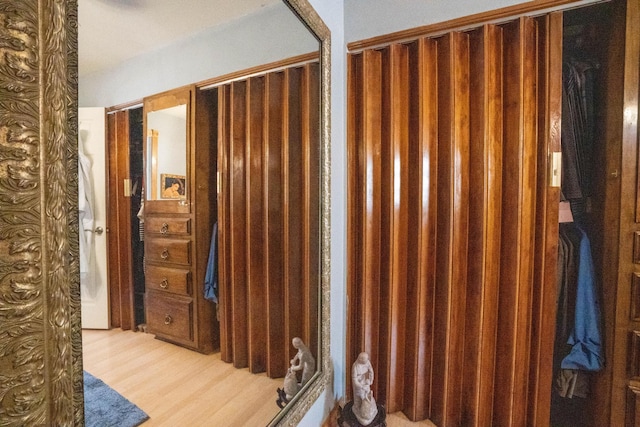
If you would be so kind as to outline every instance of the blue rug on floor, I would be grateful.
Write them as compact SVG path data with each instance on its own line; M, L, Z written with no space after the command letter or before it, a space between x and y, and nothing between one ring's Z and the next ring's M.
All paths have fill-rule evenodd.
M134 427L140 425L150 417L147 414L106 384L85 371L84 376L85 425L87 427Z

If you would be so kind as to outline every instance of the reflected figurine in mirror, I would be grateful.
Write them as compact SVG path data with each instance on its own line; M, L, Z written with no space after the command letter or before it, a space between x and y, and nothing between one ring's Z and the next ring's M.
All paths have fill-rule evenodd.
M298 350L296 355L290 362L290 366L289 370L295 373L298 371L302 371L300 387L303 387L315 373L315 360L309 349L299 337L295 337L292 341L292 346Z
M277 388L278 395L277 404L282 409L291 399L311 378L315 372L315 359L300 337L296 337L292 339L292 344L298 351L294 357L290 362L290 366L285 377L284 382L283 389ZM298 382L297 372L302 371L301 376L301 381Z

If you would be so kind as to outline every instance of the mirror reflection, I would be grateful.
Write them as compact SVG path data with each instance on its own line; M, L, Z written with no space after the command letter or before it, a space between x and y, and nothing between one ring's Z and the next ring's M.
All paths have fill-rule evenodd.
M148 200L186 198L187 146L187 108L186 104L179 105L147 113L147 173L146 177Z
M132 3L126 8L99 0L89 0L80 4L80 106L111 105L107 114L108 156L126 159L108 163L110 184L106 197L110 207L104 246L108 246L110 298L103 302L83 301L83 311L93 304L107 304L110 308L107 331L86 329L83 334L84 367L149 413L152 424L213 425L264 425L281 416L311 387L322 365L319 332L321 290L320 235L321 213L320 68L318 40L283 2L260 1L231 20L206 27L202 17L244 2L189 0L190 7L181 2L179 23L185 21L185 14L194 15L194 33L147 47L148 51L102 68L87 65L83 74L82 52L108 52L114 48L86 47L93 36L83 34L101 26L90 21L100 15L100 22L122 22L121 33L129 13L139 20L138 29L162 2ZM149 109L147 102L179 88L187 90L186 103ZM211 254L216 258L214 270L218 288L210 292ZM133 45L137 34L127 34L119 46ZM119 12L117 19L106 19L111 12ZM96 40L102 42L112 39L102 34ZM239 406L253 411L228 411ZM154 34L154 30L136 32Z

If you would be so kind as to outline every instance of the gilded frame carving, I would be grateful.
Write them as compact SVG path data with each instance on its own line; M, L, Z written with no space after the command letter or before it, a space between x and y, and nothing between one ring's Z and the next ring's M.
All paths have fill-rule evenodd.
M67 170L77 170L77 2L70 0L0 0L0 206L0 393L1 399L0 417L5 425L84 425L81 345L77 215L77 174L68 174Z
M0 397L0 418L8 425L84 425L77 217L77 174L66 171L77 171L77 86L78 82L77 63L77 0L0 0ZM329 305L330 119L330 32L307 0L284 0L317 36L321 43L322 89L322 136L321 289L321 369L305 391L295 398L272 424L296 425L325 389L332 379L329 343Z

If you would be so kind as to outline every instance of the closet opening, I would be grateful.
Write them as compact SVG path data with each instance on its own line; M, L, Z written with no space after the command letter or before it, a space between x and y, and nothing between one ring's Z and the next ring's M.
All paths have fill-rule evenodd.
M143 187L144 160L143 155L143 114L142 107L129 109L129 138L130 142L129 149L129 158L131 187L131 251L132 259L134 324L135 328L145 323L144 295L145 291L144 260L144 242L143 203L144 198Z
M611 407L612 359L618 265L619 220L620 216L618 166L621 153L620 132L623 78L624 46L624 2L610 2L567 11L563 15L562 94L562 178L559 214L557 297L550 426L593 426L609 424Z

